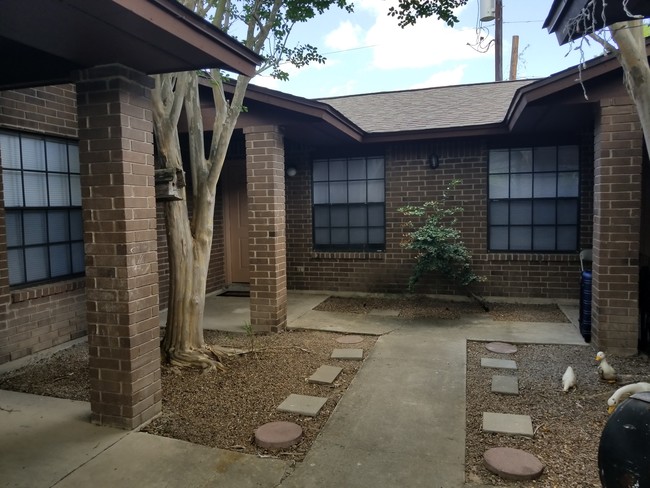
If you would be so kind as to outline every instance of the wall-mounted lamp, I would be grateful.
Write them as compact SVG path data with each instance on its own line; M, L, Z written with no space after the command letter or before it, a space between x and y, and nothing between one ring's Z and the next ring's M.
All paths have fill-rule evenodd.
M297 169L294 167L289 167L286 169L286 173L288 177L294 177L297 173Z
M440 163L439 157L435 154L431 154L429 158L429 161L428 161L431 168L434 169L438 168L438 167Z

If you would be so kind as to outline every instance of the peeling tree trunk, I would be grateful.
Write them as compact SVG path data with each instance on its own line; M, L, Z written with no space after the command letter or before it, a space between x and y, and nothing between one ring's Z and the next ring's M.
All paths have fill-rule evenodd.
M636 107L644 135L647 150L650 151L650 71L643 33L643 26L641 20L637 20L610 25L610 30L618 48L615 52L623 68L625 75L625 85Z
M159 75L153 97L154 113L154 130L157 144L159 165L169 169L182 170L183 164L181 157L177 125L182 105L188 122L191 187L191 196L184 188L178 188L181 199L164 202L170 276L167 324L162 344L162 351L171 365L210 368L221 367L219 360L229 351L224 348L206 346L203 334L203 321L207 281L212 242L216 189L231 136L235 126L249 79L241 76L230 104L226 102L220 83L213 86L213 95L217 109L217 115L212 127L213 137L208 157L205 156L204 129L200 103L197 73L186 73L178 75ZM192 198L192 208L191 217L188 207L188 198Z

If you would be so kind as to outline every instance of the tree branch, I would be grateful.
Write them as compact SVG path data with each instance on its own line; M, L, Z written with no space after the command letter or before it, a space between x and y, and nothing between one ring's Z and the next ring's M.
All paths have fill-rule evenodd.
M216 6L215 14L213 20L213 24L223 30L227 27L223 24L226 17L227 5L230 2L227 0L219 0Z
M588 36L591 39L602 46L605 50L611 53L616 53L618 50L615 46L603 38L602 38L594 33L589 33Z
M177 125L180 117L181 112L190 84L190 78L192 78L188 72L179 73L176 79L176 86L172 93L172 103L168 114L170 121L173 125Z
M254 43L252 48L255 52L259 54L265 43L268 37L269 32L274 25L279 11L283 4L283 0L275 0L268 19L255 38Z

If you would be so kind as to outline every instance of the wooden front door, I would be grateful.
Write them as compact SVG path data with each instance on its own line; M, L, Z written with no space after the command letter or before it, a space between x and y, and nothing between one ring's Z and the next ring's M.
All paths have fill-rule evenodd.
M237 283L250 283L248 239L248 218L246 176L246 168L245 161L227 161L223 167L224 186L224 211L226 278L228 284Z

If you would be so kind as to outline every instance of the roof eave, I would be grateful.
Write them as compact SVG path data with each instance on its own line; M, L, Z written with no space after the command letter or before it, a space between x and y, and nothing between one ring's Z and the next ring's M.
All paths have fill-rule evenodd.
M112 0L117 4L130 11L144 18L151 18L152 12L157 11L162 11L168 14L165 18L156 17L158 21L165 22L161 27L168 26L181 38L191 40L195 43L197 47L217 61L213 66L205 66L205 68L216 67L223 67L236 73L251 77L256 74L257 66L265 59L231 37L206 20L197 15L178 1L160 0L146 0L145 4L131 0Z
M366 134L362 142L367 143L379 143L410 142L435 139L450 138L459 138L480 137L506 134L508 130L507 126L502 122L489 124L460 127L456 127L416 130L410 131L388 132L375 132Z
M251 84L247 89L245 98L312 117L316 119L321 120L331 126L344 135L357 142L362 142L365 132L335 109L327 104L288 94ZM228 92L234 91L234 84L230 83L224 83L224 89ZM203 80L202 83L207 85L207 81Z

